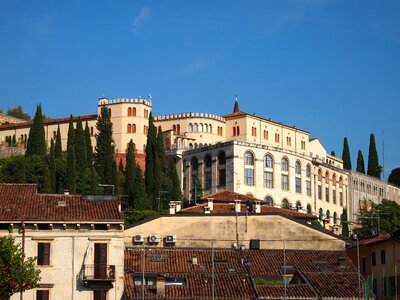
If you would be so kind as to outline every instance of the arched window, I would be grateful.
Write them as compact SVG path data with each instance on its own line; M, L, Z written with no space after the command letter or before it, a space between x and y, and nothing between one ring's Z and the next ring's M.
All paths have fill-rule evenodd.
M340 176L339 181L339 188L341 188L342 190L343 186L343 180L342 176Z
M206 132L207 134L208 130L208 125L206 124L204 124L204 132Z
M306 170L306 192L307 196L311 197L311 166L308 164L307 163Z
M300 201L298 199L296 202L296 210L298 210L302 209L302 206Z
M301 175L301 163L298 161L296 161L295 168L295 174L297 175Z
M290 208L289 203L290 202L286 199L283 199L281 204L282 208L289 209Z
M321 207L319 210L319 220L322 221L323 217L323 211Z
M271 196L267 196L264 200L265 201L265 205L268 206L273 206L273 198Z
M264 188L273 188L274 184L273 179L273 157L269 154L268 154L264 156Z
M244 154L244 162L245 168L244 173L244 181L245 185L249 186L253 186L254 184L254 157L252 153L248 151Z
M207 132L212 133L212 126L213 125L209 124L209 131ZM222 135L222 134L221 133L221 135Z
M312 214L312 208L310 204L307 204L307 212L308 214Z
M127 111L128 116L131 116L132 114L132 109L129 107Z
M128 124L127 127L127 133L131 133L131 124Z
M198 126L198 132L203 132L203 125L201 122Z
M318 199L321 200L322 200L322 171L320 168L318 171Z
M136 133L136 124L132 124L131 132L134 133Z
M132 109L132 116L136 116L136 109L134 106Z
M288 191L289 189L289 176L288 172L289 168L288 169L289 164L287 158L282 158L281 163L281 169L282 173L281 174L281 186L282 190L284 190Z
M190 122L188 126L188 131L191 132L193 132L193 126Z
M264 167L267 168L272 168L273 166L273 158L270 154L266 154L268 155L265 155L264 160Z
M220 187L224 187L226 184L226 156L224 151L220 151L218 154L217 158L218 166L218 173L217 178L218 186Z
M329 220L330 218L330 212L328 209L326 212L326 220L330 221Z
M173 127L173 131L175 135L176 133L176 125L174 123Z
M204 162L205 182L205 189L207 190L211 189L212 185L212 160L210 155L208 154L206 154L204 158Z
M329 188L329 174L328 170L325 174L325 198L326 202L329 202L330 201Z
M177 134L180 134L180 124L178 124L177 127Z
M193 132L198 132L198 125L196 122L193 126Z
M337 214L338 213L334 212L333 217L333 222L336 226L337 222Z

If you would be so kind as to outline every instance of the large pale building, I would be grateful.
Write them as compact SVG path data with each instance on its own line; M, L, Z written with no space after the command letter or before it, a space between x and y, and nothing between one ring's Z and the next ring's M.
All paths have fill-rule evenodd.
M310 133L295 126L290 126L259 116L240 111L238 101L236 97L233 112L222 116L208 113L189 112L158 116L154 116L154 125L162 128L167 155L174 157L181 182L181 186L186 199L195 199L200 193L193 182L198 179L201 184L203 194L214 193L225 189L244 194L248 194L265 201L268 206L287 206L318 215L328 229L339 230L340 217L345 207L349 207L349 219L354 222L362 201L368 199L378 202L384 198L400 201L400 190L382 181L360 174L344 170L342 160L329 154L318 139L311 138ZM97 117L102 106L107 105L111 112L116 158L124 157L129 141L133 140L140 164L144 168L144 155L147 138L148 122L152 107L152 98L139 98L98 99L98 114L76 117L72 117L75 124L79 117L83 122L87 122L92 138L92 145L95 146L96 125ZM14 137L21 143L25 143L28 136L31 122L0 125L0 141L4 143L7 139ZM45 132L47 144L55 138L58 125L60 127L63 148L66 149L69 118L45 120Z

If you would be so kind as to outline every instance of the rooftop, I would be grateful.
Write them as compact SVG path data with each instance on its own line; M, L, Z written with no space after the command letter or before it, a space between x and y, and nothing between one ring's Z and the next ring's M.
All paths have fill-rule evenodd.
M113 200L83 200L80 195L41 194L37 194L37 188L36 184L0 184L0 222L31 221L51 221L55 222L59 221L68 222L110 222L123 223L123 214L119 211L117 201Z

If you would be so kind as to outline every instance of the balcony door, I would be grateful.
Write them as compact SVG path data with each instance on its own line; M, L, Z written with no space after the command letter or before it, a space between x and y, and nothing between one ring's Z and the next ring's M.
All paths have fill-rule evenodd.
M107 267L107 243L95 243L94 252L94 278L97 279L106 279L107 277L107 271L106 273Z

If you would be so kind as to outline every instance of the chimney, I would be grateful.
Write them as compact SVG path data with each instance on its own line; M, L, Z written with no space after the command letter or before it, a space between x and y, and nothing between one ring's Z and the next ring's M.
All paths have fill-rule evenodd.
M241 208L241 200L235 200L235 212L238 213L240 212Z
M175 208L176 212L179 212L181 209L182 204L181 201L175 201L175 206L176 204Z
M171 215L175 214L176 210L176 205L174 201L170 201L169 206L169 214Z
M211 210L209 206L204 206L204 213L206 214L210 214L211 212Z
M160 276L159 275L156 279L156 292L157 298L164 298L165 296L165 278Z
M197 265L198 264L197 257L198 256L193 256L192 259L192 263L193 265Z
M118 199L118 212L121 212L122 204L121 199Z
M64 190L64 195L69 195L69 190Z
M255 201L255 213L261 213L261 205L260 201Z
M213 200L215 199L211 198L207 198L208 201L207 204L211 211L213 210Z

